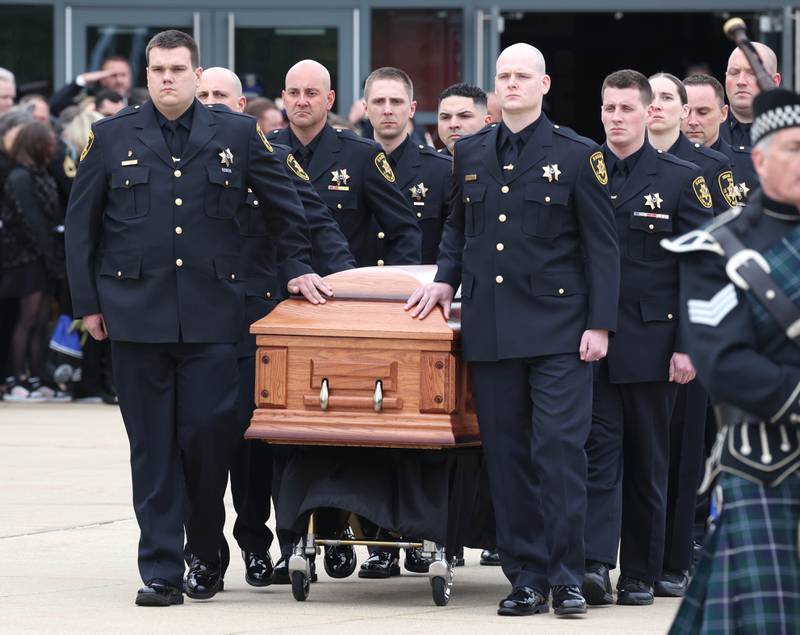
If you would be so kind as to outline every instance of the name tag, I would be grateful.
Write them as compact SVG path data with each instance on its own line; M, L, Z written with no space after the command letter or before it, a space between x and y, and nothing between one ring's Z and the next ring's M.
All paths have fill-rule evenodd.
M669 220L671 215L666 214L647 212L634 212L633 215L637 217L641 217L654 219Z
M132 160L123 160L120 165L124 167L127 166L134 166L138 165L138 160L134 159L130 159Z
M466 174L465 177L465 182L470 182L477 181L477 174Z
M349 186L344 186L328 185L328 190L333 191L338 191L349 192L350 190Z

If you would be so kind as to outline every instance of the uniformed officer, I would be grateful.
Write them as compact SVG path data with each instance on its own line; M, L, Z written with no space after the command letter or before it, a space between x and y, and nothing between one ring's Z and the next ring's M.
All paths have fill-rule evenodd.
M654 596L682 597L688 583L688 573L692 560L694 519L698 488L701 480L708 397L704 387L695 380L678 388L669 428L668 479L666 503L666 519L663 569L654 586ZM681 131L681 125L688 119L689 111L687 91L678 78L668 73L659 73L649 78L653 99L648 118L648 140L652 146L694 164L700 168L712 195L715 213L721 213L736 205L739 199L732 170L726 156L688 139Z
M733 186L733 175L728 158L722 153L706 148L702 144L690 141L681 131L681 124L688 116L687 94L685 88L678 78L671 74L662 72L649 77L653 99L648 113L647 130L647 140L654 149L669 153L676 157L694 164L699 167L711 193L714 213L720 213L729 209L737 203L737 197Z
M395 175L397 185L412 207L422 234L422 264L435 264L444 221L447 215L447 203L451 187L451 161L431 147L413 142L406 130L406 123L412 119L416 108L411 80L405 72L397 68L383 67L372 72L365 81L364 98L367 115L374 131L374 138L384 151ZM373 223L377 259L385 260L384 249L385 233Z
M439 153L451 155L455 144L462 137L476 133L492 120L487 109L487 95L480 87L464 83L460 83L449 86L440 93L437 114L437 129L439 138L445 146Z
M396 178L384 151L371 140L364 139L346 129L334 128L327 124L327 114L333 106L335 94L330 87L330 76L326 68L314 60L302 60L289 69L282 94L290 127L271 131L269 140L287 145L310 177L312 183L339 223L359 266L376 265L369 260L370 220L374 217L384 233L385 259L377 264L420 264L421 235L414 212L397 187Z
M760 91L755 75L748 60L737 46L731 54L728 60L725 77L725 89L730 107L727 118L720 126L720 135L725 142L734 147L744 146L750 147L750 128L753 118L753 99ZM764 44L753 41L753 45L776 86L780 85L781 75L777 70L778 64L776 55L772 49Z
M255 375L255 336L249 333L250 324L264 317L274 308L283 296L277 253L276 237L265 221L260 201L250 187L247 198L236 213L243 238L241 251L246 300L244 321L237 346L239 373L239 396L237 404L237 423L242 434L237 441L230 468L232 497L237 516L233 531L245 563L247 584L259 587L268 586L273 580L273 565L269 551L273 536L266 524L269 518L273 463L271 446L259 441L246 441L243 436L252 416ZM273 145L274 152L283 165L298 193L308 222L314 270L322 275L354 267L355 263L338 225L311 185L307 176L285 146ZM243 112L247 102L239 78L229 69L217 67L203 70L196 96L203 105L223 105L235 112ZM324 302L321 294L317 299Z
M699 376L715 401L721 430L708 470L708 484L716 477L714 496L719 513L685 599L670 631L670 635L709 634L800 633L800 558L798 538L800 523L800 436L797 425L800 420L800 350L797 340L800 232L800 96L781 88L760 93L754 100L753 159L764 192L757 190L744 208L737 208L701 228L664 244L681 256L681 310L685 341Z
M541 52L527 44L515 44L501 52L496 64L495 91L502 106L503 121L455 143L453 205L443 236L435 281L413 292L406 306L422 318L440 303L447 317L455 291L461 284L461 315L463 358L468 361L496 517L497 541L503 569L514 589L497 610L500 615L523 615L547 612L550 590L556 615L584 613L587 607L580 591L584 561L583 536L586 502L584 445L590 431L592 363L606 355L609 331L616 329L619 270L619 256L602 152L595 143L549 121L540 109L551 84Z
M184 520L188 545L193 557L184 588L191 598L209 599L221 588L220 539L224 522L223 500L232 445L238 432L232 425L238 392L235 342L239 339L244 319L244 294L236 213L249 185L265 204L263 209L278 233L279 254L292 283L311 298L310 288L327 287L309 268L305 218L295 190L268 142L249 116L206 108L194 99L199 75L197 43L183 32L171 30L154 35L146 49L149 102L93 124L73 188L66 220L67 267L75 312L95 339L110 337L120 406L130 441L134 506L140 529L139 572L146 585L137 593L136 604L161 606L182 603Z
M608 571L617 561L617 548L621 549L617 604L641 605L653 603L653 583L660 574L663 559L669 423L678 386L694 379L694 370L680 337L676 335L678 308L678 262L661 249L657 240L695 227L711 216L712 198L698 167L652 147L645 138L646 122L653 95L649 81L638 71L623 70L611 74L603 81L601 118L607 135L604 150L620 245L622 280L617 331L609 346L608 356L596 366L591 432L586 448L588 463L588 508L586 524L586 573L582 589L590 605L607 604L613 601Z

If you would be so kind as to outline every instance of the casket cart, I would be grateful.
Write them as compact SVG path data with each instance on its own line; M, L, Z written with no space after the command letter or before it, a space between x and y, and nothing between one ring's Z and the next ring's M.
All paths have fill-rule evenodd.
M447 605L452 587L455 559L444 543L458 533L450 516L458 515L469 526L481 523L493 530L493 520L485 481L477 420L469 391L466 366L459 358L459 313L457 303L448 323L438 307L424 320L413 319L402 307L415 288L433 278L435 266L361 268L327 276L336 297L319 307L300 299L287 299L250 329L257 337L255 399L256 407L246 437L280 445L304 446L305 462L291 474L294 491L278 496L277 521L301 536L288 563L294 597L301 602L309 596L311 571L309 559L322 546L354 545L419 548L431 562L428 575L436 605ZM398 504L391 511L356 508L367 499L391 498L394 492L414 488L414 474L420 474L416 487L424 489L422 499L435 502L436 513L419 513L419 500ZM315 508L322 501L324 505L349 510L352 535L327 538L319 536ZM368 451L372 463L360 473L340 464L339 470L319 466L330 456L333 462L345 455L352 457L355 448L382 448ZM358 518L377 516L376 526L397 530L397 536L424 535L424 539L374 540L363 532ZM416 462L402 473L406 480L397 484L396 469L386 465L408 454L430 465L419 470ZM335 495L331 504L331 487L320 495L321 481L364 490L361 496ZM375 489L382 476L393 484L384 490ZM409 510L418 522L402 520L403 510ZM478 497L483 511L477 516L471 512ZM452 484L472 479L468 490ZM473 475L477 470L484 475L481 482ZM473 546L491 546L486 541Z

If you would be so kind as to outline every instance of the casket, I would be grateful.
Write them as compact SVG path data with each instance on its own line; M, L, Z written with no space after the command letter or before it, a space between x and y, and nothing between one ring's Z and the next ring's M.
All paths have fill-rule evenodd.
M423 320L414 319L402 307L414 289L433 278L435 266L360 268L326 276L336 296L323 305L313 305L301 298L284 300L269 315L250 326L257 342L255 396L256 408L245 437L277 444L433 448L479 445L478 425L468 385L467 367L459 358L459 311L456 303L448 323L439 306Z

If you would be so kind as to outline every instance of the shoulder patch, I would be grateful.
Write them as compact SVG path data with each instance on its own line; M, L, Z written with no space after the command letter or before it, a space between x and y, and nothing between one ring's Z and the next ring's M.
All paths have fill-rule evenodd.
M88 154L92 147L95 137L93 131L90 130L88 139L86 144L80 155L79 162L82 162Z
M303 180L307 181L311 180L308 175L303 169L299 163L291 153L288 153L286 161L287 165L297 176Z
M63 173L69 178L75 178L77 171L77 167L74 161L70 155L65 155L62 165Z
M256 125L258 135L260 138L264 146L269 153L273 153L273 149L269 142L266 138L258 123Z
M589 159L590 165L599 183L604 186L608 184L608 175L604 160L603 154L600 150L590 155Z
M720 191L729 207L734 207L739 203L740 193L735 181L731 170L726 170L718 175L717 179Z
M395 182L395 176L384 152L381 152L375 157L374 162L379 172L388 182L393 183Z
M705 180L703 176L697 176L692 183L692 188L696 197L703 207L711 210L713 203L711 195Z
M687 300L688 318L691 323L704 325L712 327L718 326L724 319L738 304L738 297L733 283L728 283L709 300L691 299Z

